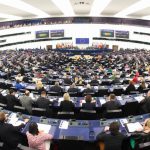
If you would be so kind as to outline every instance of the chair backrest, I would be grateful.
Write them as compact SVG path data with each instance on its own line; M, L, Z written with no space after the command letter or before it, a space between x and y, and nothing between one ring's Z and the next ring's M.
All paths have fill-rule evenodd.
M81 109L79 113L76 114L76 119L81 120L94 120L98 119L98 115L95 110L87 110Z
M138 110L139 106L139 103L136 101L132 102L127 102L123 107L122 105L123 116L137 115L138 115L139 108Z
M124 94L124 90L121 88L117 88L113 90L113 92L116 96L120 96L120 95Z
M17 106L15 105L13 110L16 112L26 113L25 112L25 107L19 106Z
M118 110L107 110L105 114L104 113L104 118L110 119L113 118L118 118L122 117L122 110L120 109L116 109Z
M102 88L98 90L98 95L99 97L103 97L104 95L108 95L109 94L108 89L109 88L103 88L105 89Z
M46 109L40 108L32 108L32 114L38 116L45 116L46 114Z
M68 112L62 111L57 113L57 118L60 119L74 119L75 117L74 112Z

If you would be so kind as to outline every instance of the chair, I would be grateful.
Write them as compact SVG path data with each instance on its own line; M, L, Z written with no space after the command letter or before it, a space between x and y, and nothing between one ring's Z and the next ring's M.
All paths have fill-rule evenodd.
M124 92L123 88L115 88L113 91L113 92L116 96L120 96L120 95L124 94Z
M32 108L32 114L36 116L45 116L46 114L46 109L40 108Z
M75 118L74 113L75 112L71 112L61 111L63 112L58 112L57 114L57 118L60 119L74 119Z
M7 107L7 105L2 103L0 103L0 107L5 108Z
M128 102L124 105L123 105L121 109L122 109L123 113L123 117L124 116L137 115L139 110L139 103L136 101L132 102Z
M98 96L99 97L103 97L105 95L109 95L108 88L102 88L98 89L97 97Z
M81 109L79 113L76 114L76 119L81 120L94 120L98 119L98 113L97 115L96 110L89 110Z
M62 96L62 93L58 92L55 92L52 91L48 92L48 95L53 96Z
M78 96L78 92L68 92L71 98L72 97L77 97Z
M25 107L19 106L17 106L15 105L13 110L16 112L26 113Z
M118 109L114 110L107 110L104 114L104 118L110 119L114 118L118 118L122 117L122 110L121 109Z

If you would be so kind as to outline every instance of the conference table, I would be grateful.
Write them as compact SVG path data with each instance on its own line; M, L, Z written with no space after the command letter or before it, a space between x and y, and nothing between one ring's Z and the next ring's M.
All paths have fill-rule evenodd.
M14 125L19 125L19 123L22 123L24 117L29 119L29 121L22 130L23 133L26 133L28 130L29 125L31 122L35 122L38 123L40 129L43 130L48 133L52 134L54 140L65 139L75 140L88 141L94 141L96 140L96 136L100 133L103 132L105 127L110 125L110 123L114 122L114 121L119 123L120 125L120 132L127 136L129 136L135 132L129 132L130 129L127 128L126 124L140 122L138 123L143 123L145 119L150 118L150 114L147 114L135 116L130 116L126 118L109 119L105 120L104 119L98 120L72 120L74 119L66 120L65 118L65 120L42 117L32 116L26 115L19 113L15 113L10 111L4 110L0 110L3 111L7 114L9 114L8 117L8 122L13 124ZM136 125L134 126L135 130L136 130Z

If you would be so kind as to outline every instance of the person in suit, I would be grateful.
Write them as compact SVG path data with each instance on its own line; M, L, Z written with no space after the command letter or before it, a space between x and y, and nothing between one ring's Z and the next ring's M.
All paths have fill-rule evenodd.
M70 102L70 97L69 93L65 93L63 96L63 99L65 100L61 101L60 106L60 110L63 111L70 112L74 112L74 108L75 108L74 104L73 104L71 100Z
M50 100L47 98L46 91L42 91L41 94L41 96L37 99L36 103L38 107L39 108L43 108L48 109L50 104L51 104Z
M86 89L83 90L83 93L90 94L90 93L94 93L94 91L91 87L90 84L87 84Z
M38 126L35 122L31 122L33 123L30 123L29 127L29 131L26 133L28 141L29 147L32 148L39 150L46 150L46 143L44 142L49 141L54 137L50 134L44 133L43 131L39 131Z
M62 93L63 91L63 89L59 86L59 82L55 82L55 85L50 88L50 91L58 93Z
M71 79L68 77L68 75L66 75L66 77L64 79L64 84L69 85L73 84L72 83Z
M24 108L25 106L25 109L29 112L27 113L32 114L32 107L33 101L31 97L30 98L30 93L27 89L25 92L25 95L20 98L20 103L21 103Z
M71 92L78 93L79 90L78 89L75 84L76 83L72 83L72 84L68 90L68 92Z
M10 88L9 93L10 94L6 95L7 108L10 110L13 110L15 104L16 106L19 101L20 100L15 97L15 91L11 89Z
M142 110L144 113L150 113L150 91L148 91L147 95L144 100L143 100L140 102Z
M96 86L94 85L99 85L99 80L98 82L97 76L94 76L90 83L90 85Z
M146 90L146 86L145 81L142 81L140 85L137 90L138 90L141 94L145 88Z
M134 85L134 83L131 79L131 81L129 81L129 84L127 88L126 89L126 93L129 94L131 93L129 92L136 91L136 89Z
M95 101L92 100L92 96L90 95L86 95L85 99L85 103L82 104L82 108L86 110L95 110L96 104L95 106ZM92 101L93 101L93 102L92 103Z
M112 122L109 127L105 127L105 128L103 132L98 134L96 138L97 142L100 143L100 142L103 143L103 149L108 150L120 150L122 149L122 145L124 144L122 144L126 137L121 133L119 131L119 123L117 122Z
M23 134L22 134L20 130L26 125L22 124L19 126L14 126L8 123L6 123L7 118L6 117L5 113L4 112L0 112L0 140L4 143L3 146L3 150L16 150L18 144L21 143L22 143L22 142L25 138L26 136Z
M120 103L116 100L116 98L115 94L110 94L109 97L109 101L108 101L104 104L101 106L106 109L104 110L114 110L119 109L120 105L121 107Z

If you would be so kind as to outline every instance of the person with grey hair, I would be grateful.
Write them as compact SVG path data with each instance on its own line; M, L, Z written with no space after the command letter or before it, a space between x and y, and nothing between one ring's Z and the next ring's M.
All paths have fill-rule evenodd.
M72 93L77 93L78 92L78 88L76 87L75 83L72 83L72 84L68 90L69 93L74 92Z
M24 96L23 95L20 99L20 103L21 103L24 108L25 106L25 109L29 112L27 113L32 114L32 107L33 101L31 97L30 96L30 91L26 90Z
M53 92L59 93L63 92L63 89L60 87L59 82L55 82L55 85L50 88L50 91Z
M87 84L86 88L83 90L83 93L90 94L90 93L94 93L94 91L91 87L90 84Z

